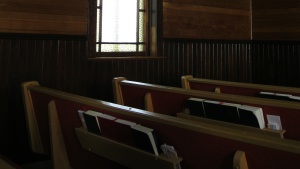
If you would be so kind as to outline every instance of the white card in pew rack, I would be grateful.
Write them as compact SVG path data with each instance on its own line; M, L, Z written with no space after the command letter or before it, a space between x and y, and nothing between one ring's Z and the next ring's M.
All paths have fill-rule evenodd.
M276 127L277 130L282 130L281 119L280 121L280 116L272 115L267 115L268 126L269 125L277 126Z

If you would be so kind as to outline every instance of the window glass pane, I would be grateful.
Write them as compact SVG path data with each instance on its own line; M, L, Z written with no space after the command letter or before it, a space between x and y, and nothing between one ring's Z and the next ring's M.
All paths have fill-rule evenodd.
M139 47L139 52L144 52L145 50L145 45L144 44L140 44Z
M144 35L144 28L145 30L144 23L144 12L139 12L139 24L140 22L139 27L139 38L138 36L139 42L145 42Z
M141 0L139 1L140 5L139 3L139 9L141 10L145 10L145 0Z
M99 46L101 45L97 44L96 45L96 52L99 52L100 47L99 49Z
M100 26L100 9L97 9L97 17L96 30L96 42L99 42L99 35L100 31L99 33L100 28L99 30Z
M137 0L103 0L102 23L102 33L101 31L102 38L101 42L135 42L137 41L136 37L137 31Z
M137 45L135 44L101 44L101 52L135 52L137 51L136 47L137 49Z
M101 19L100 21L101 15L100 11L101 12L99 8L100 6L100 0L97 0L97 7L96 22L96 42L98 42L96 43L100 42L100 37L99 39L100 35L100 25ZM99 47L101 47L97 44L96 47L96 52L99 52Z

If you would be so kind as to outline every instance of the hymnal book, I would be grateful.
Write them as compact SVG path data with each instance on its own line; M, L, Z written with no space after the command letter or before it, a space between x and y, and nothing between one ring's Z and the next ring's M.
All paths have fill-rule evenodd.
M118 119L114 121L115 123L114 125L117 138L116 139L118 142L132 146L135 146L134 139L133 140L132 126L136 125L136 123L129 121L121 119Z
M196 98L189 98L188 100L187 98L186 105L189 111L189 114L192 115L201 117L205 117L205 113L203 103L204 99Z
M275 94L276 93L270 92L265 92L261 91L263 92L259 92L259 97L266 98L270 98L270 99L274 98Z
M220 107L220 102L218 101L206 100L203 102L205 113L206 113L206 117L210 119L219 120L218 114L222 112L219 111L221 110Z
M239 116L238 107L242 106L239 104L224 102L222 102L220 103L222 111L222 117L221 115L222 121L238 124L239 124L240 118L239 120Z
M87 128L88 131L93 133L96 134L101 135L101 132L99 124L97 117L99 114L103 114L102 113L90 110L89 110L85 112L84 111L83 115Z
M230 103L215 101L206 100L202 103L204 104L205 114L207 118L220 121L228 122L232 123L239 124L239 117L238 108L240 105L238 104Z
M252 127L261 128L261 129L265 128L265 122L264 120L262 108L258 107L251 106L245 105L243 105L238 108L239 110L240 121L242 125L250 126Z
M150 128L143 126L139 124L132 126L133 137L135 142L136 147L143 150L148 152L153 153L156 155L160 155L158 153L156 138L155 137L154 130Z
M291 97L294 97L290 94L279 93L265 92L260 92L259 95L260 97L265 98L273 99L282 100L291 100Z
M105 114L101 114L97 115L98 122L100 127L101 134L104 138L105 137L112 139L116 139L116 134L114 125L114 123L115 125L114 120L118 119L117 118L113 116Z

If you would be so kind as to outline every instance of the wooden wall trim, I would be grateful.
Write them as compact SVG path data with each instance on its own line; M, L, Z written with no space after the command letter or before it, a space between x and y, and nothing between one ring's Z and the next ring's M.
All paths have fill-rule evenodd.
M73 0L69 1L65 0L56 0L50 1L42 0L38 1L34 0L26 0L22 1L14 0L10 1L6 0L1 0L0 5L0 32L17 33L27 33L50 34L55 34L78 35L87 35L87 9L88 11L87 1L81 0Z
M178 38L201 39L251 39L251 21L250 0L244 0L240 1L232 0L224 2L224 1L190 1L172 0L174 1L163 0L163 38Z
M253 26L253 39L258 40L300 40L300 5L299 1L295 0L284 0L286 1L278 0L263 0L265 1L257 0L252 0Z

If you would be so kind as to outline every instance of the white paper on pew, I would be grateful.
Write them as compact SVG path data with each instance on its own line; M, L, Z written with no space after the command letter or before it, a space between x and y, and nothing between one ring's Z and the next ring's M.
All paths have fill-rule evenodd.
M165 157L170 158L178 158L178 157L177 153L174 147L166 144L161 145L160 147L162 150ZM181 169L181 166L179 162L176 166L176 169Z
M293 100L300 100L300 97L298 96L290 96L289 98Z
M86 130L87 127L84 119L83 114L85 111L81 110L78 110L78 113L82 123L82 125Z
M269 125L274 126L275 126L275 128L271 128L277 130L282 130L281 119L280 121L280 116L272 115L267 115L268 125L269 127Z

